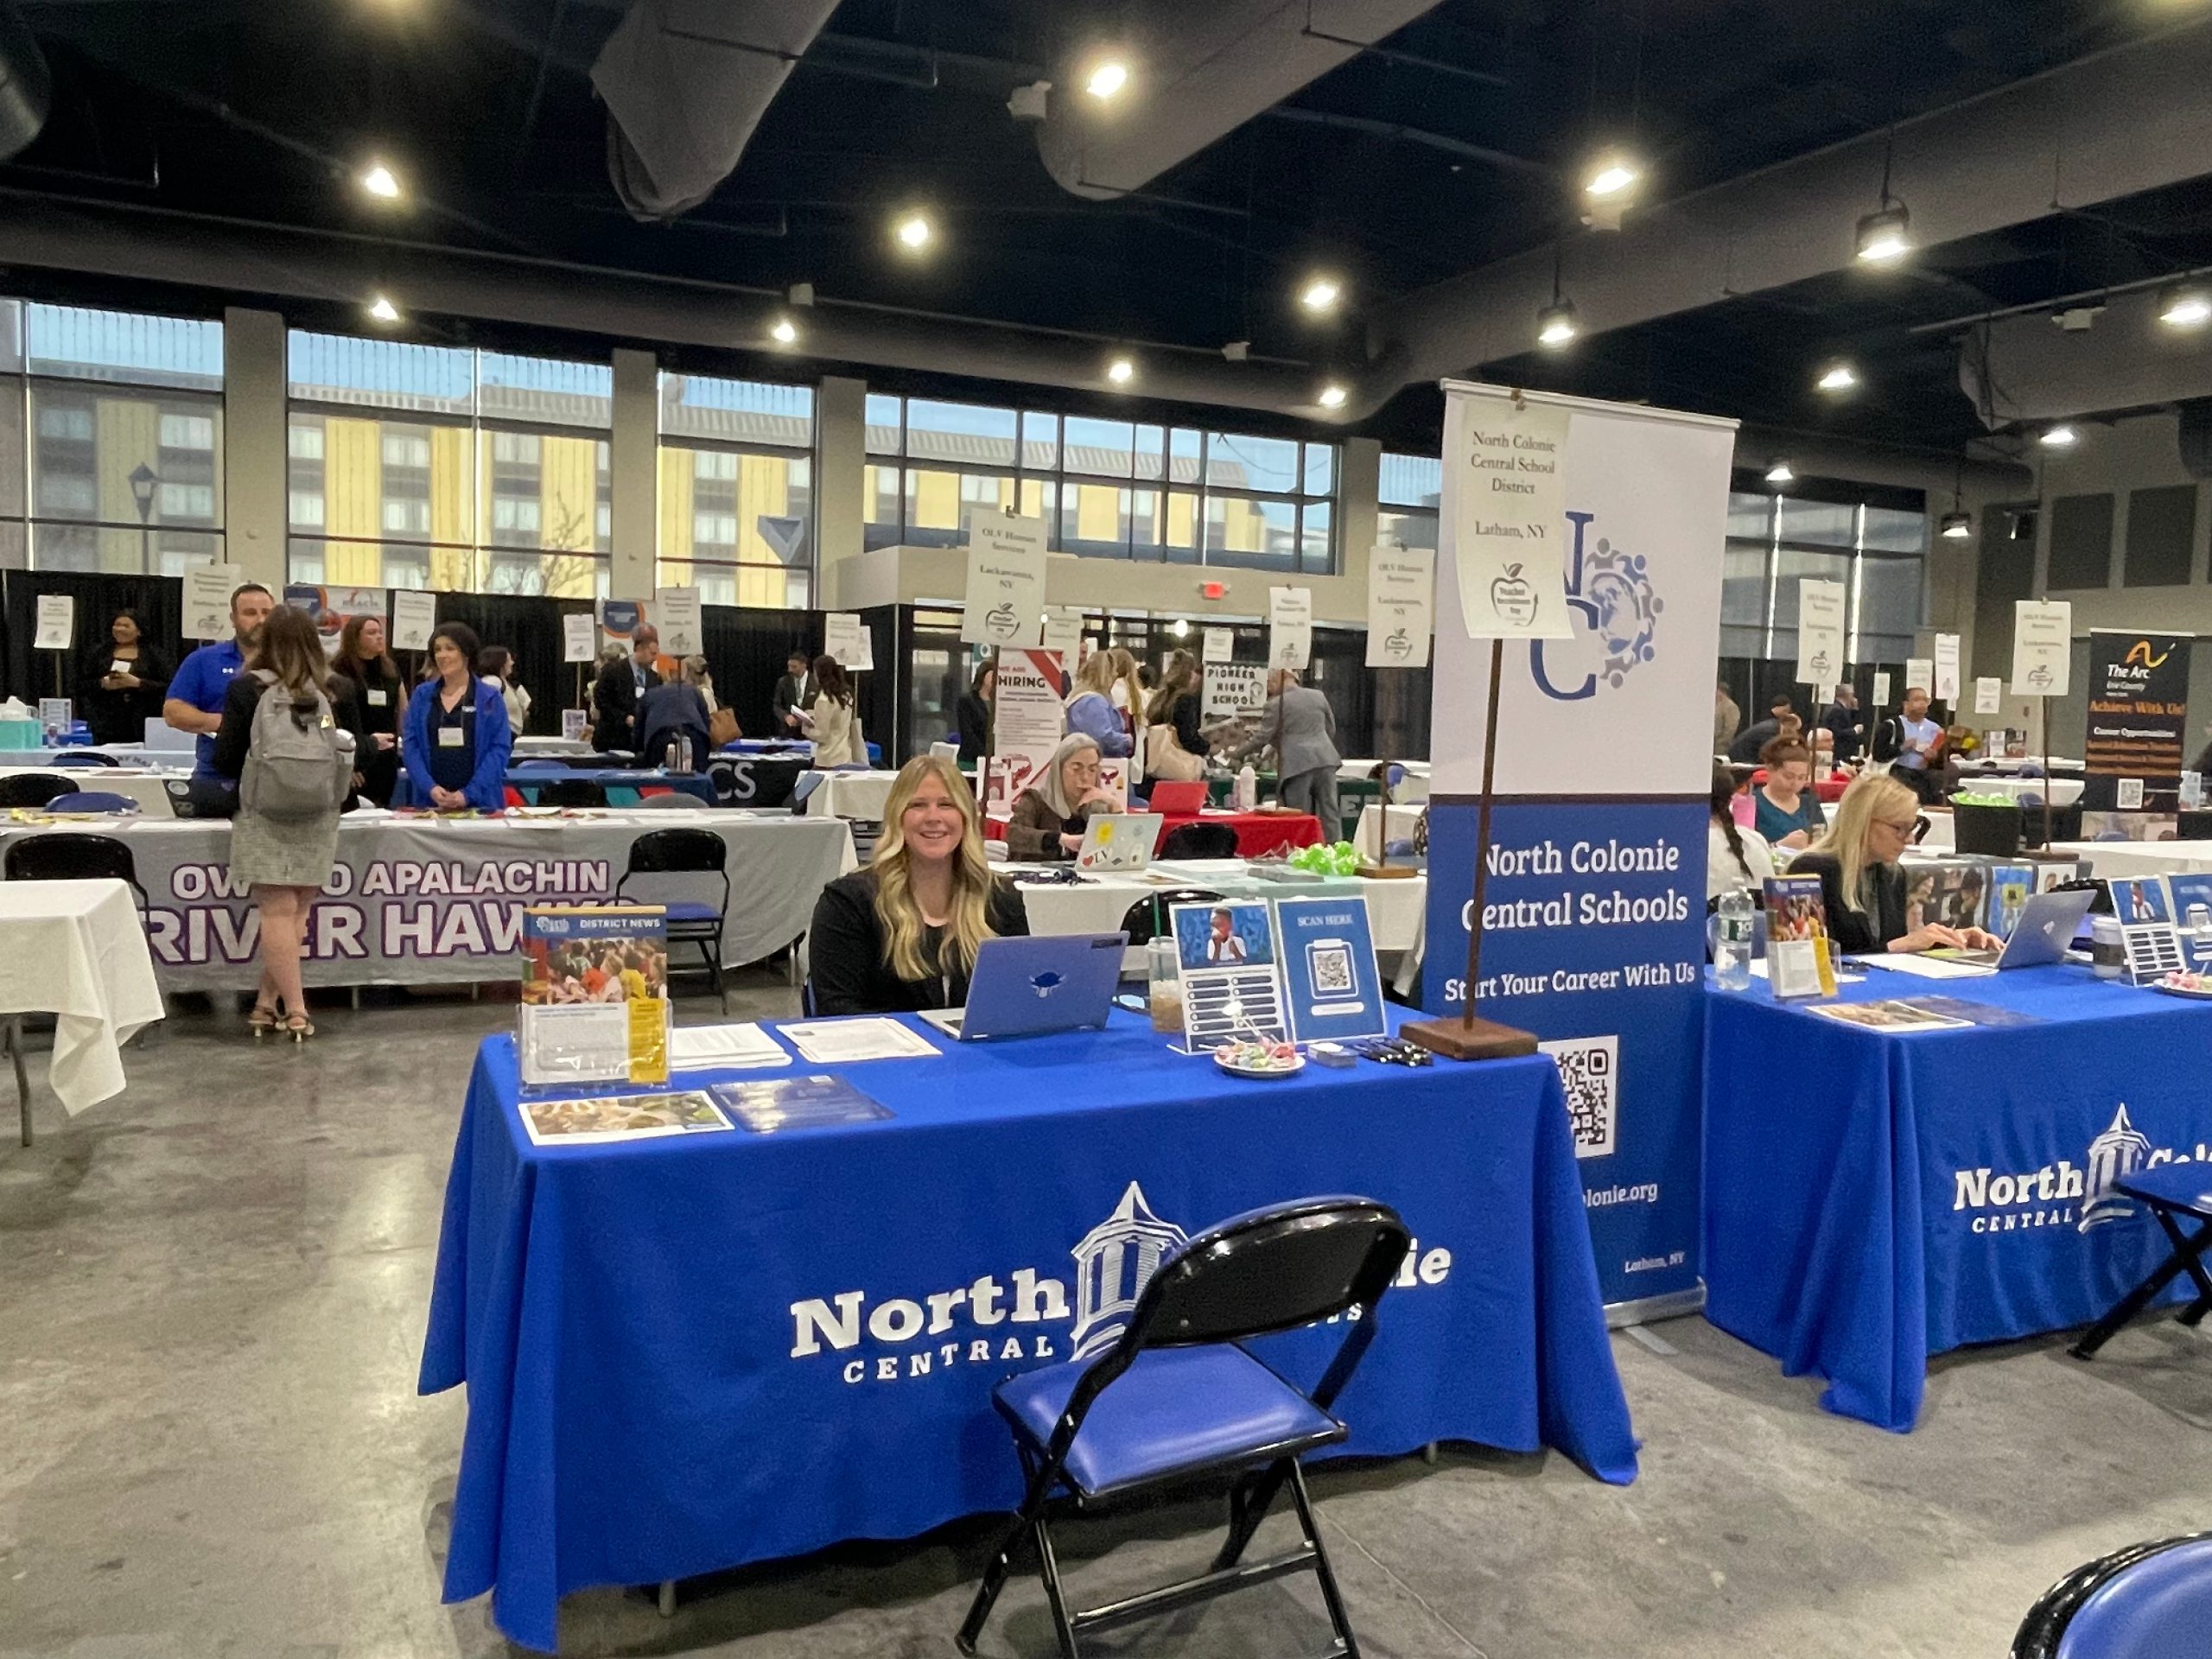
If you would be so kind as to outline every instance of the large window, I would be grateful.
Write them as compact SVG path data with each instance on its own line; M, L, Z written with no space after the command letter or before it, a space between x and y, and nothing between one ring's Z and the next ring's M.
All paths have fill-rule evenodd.
M606 594L611 534L608 472L613 378L609 365L295 332L289 339L289 580L301 582L582 597Z
M813 492L814 393L805 387L664 372L660 385L658 582L664 586L697 586L704 603L803 609L810 603L814 565Z
M976 513L1018 510L1046 518L1052 548L1076 555L1327 574L1337 569L1335 525L1338 454L1333 444L873 394L868 399L863 518L866 545L965 545Z
M1910 656L1925 615L1926 513L1918 506L1862 499L1816 500L1739 490L1731 495L1724 560L1721 655L1793 660L1796 655L1797 581L1808 577L1841 582L1847 594L1847 657L1852 663L1899 661Z
M189 564L223 559L222 339L219 323L0 301L0 565L44 569L178 575Z
M1378 543L1394 543L1403 547L1438 548L1441 484L1441 461L1438 458L1384 452L1380 460L1376 537Z

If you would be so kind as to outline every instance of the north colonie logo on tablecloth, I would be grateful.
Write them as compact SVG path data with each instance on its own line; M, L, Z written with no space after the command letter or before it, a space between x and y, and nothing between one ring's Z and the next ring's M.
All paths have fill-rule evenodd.
M1138 1184L1132 1181L1109 1214L1069 1249L1075 1266L1073 1306L1066 1282L1025 1266L1001 1278L988 1272L965 1285L912 1298L874 1299L861 1290L791 1303L793 1359L868 1348L844 1363L841 1373L845 1382L908 1381L968 1365L1092 1357L1120 1338L1139 1297L1163 1259L1188 1241L1185 1230L1154 1213ZM1394 1285L1400 1291L1441 1284L1448 1278L1452 1257L1446 1248L1423 1249L1415 1240Z
M2190 1154L2157 1147L2133 1125L2122 1102L2110 1126L2090 1142L2081 1168L2064 1160L2024 1173L1997 1173L1991 1167L1955 1171L1955 1212L1974 1211L1973 1232L1996 1233L2071 1224L2081 1233L2131 1216L2139 1206L2113 1189L2116 1182L2139 1169L2177 1162L2212 1163L2212 1151L2200 1141Z

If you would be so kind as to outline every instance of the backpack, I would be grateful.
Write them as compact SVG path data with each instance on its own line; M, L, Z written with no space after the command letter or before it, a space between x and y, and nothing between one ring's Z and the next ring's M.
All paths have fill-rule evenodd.
M352 735L337 729L328 699L320 690L297 698L265 671L255 671L264 688L256 705L239 797L241 810L278 822L308 822L338 812L346 797L352 777Z

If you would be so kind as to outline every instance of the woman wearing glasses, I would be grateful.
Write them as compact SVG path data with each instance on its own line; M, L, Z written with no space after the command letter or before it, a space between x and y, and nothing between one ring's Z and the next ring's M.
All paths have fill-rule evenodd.
M1912 840L1920 804L1910 788L1885 774L1869 774L1853 782L1846 791L1826 832L1789 865L1789 874L1819 876L1830 934L1846 953L1912 953L1939 946L1996 949L2003 943L1979 927L1957 928L1928 921L1908 925L1905 876L1897 861Z

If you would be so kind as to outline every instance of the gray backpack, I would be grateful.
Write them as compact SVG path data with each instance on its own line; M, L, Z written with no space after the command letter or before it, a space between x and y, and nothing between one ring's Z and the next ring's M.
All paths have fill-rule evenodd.
M353 771L353 737L337 728L328 699L320 690L297 697L265 671L256 671L264 687L256 706L239 798L243 810L278 822L308 822L338 812L345 798Z

